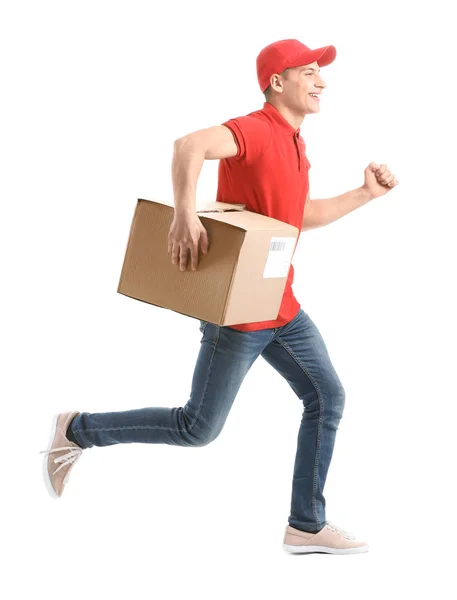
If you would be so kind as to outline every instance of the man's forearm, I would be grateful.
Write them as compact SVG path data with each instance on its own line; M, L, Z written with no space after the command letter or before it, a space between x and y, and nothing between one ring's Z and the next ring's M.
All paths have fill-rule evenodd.
M175 142L172 164L172 181L174 197L175 214L195 213L196 209L196 191L197 181L203 165L205 155L204 151L187 138L181 138Z
M321 200L308 200L311 204L307 212L305 205L305 214L302 226L302 231L323 226L335 221L370 201L374 198L363 188L359 187L338 196Z

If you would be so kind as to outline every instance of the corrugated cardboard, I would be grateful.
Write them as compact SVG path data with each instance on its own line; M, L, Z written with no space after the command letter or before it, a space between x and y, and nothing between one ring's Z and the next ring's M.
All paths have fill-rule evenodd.
M225 326L276 319L277 317L299 232L296 227L266 216L246 210L244 205L213 202L197 209L197 214L208 233L209 249L206 255L201 252L200 244L197 270L192 272L189 251L186 271L180 271L179 264L174 265L168 252L168 235L174 215L174 207L164 202L138 199L132 222L120 279L117 291L121 294L202 320Z

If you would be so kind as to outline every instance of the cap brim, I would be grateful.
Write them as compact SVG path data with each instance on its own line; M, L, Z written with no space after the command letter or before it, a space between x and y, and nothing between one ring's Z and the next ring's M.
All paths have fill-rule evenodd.
M296 67L310 64L314 62L317 62L319 66L326 66L332 63L335 59L337 54L336 49L332 44L328 46L323 47L310 51L312 52L307 51L297 58L290 66L292 67Z
M335 59L337 54L336 49L333 45L323 47L319 48L313 51L313 55L315 56L314 60L318 62L319 66L326 66L332 63Z

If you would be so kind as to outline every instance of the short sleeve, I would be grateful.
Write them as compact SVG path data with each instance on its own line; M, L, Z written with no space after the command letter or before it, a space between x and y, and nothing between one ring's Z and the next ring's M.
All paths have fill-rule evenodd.
M252 163L264 153L270 141L271 133L271 128L268 121L250 115L246 115L228 120L221 124L227 127L231 131L238 149L237 155L231 158L243 159L248 163Z

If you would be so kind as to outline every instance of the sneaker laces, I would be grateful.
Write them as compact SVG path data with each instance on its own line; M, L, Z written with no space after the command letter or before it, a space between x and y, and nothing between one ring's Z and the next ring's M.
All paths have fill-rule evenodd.
M83 448L72 446L66 446L62 447L52 449L40 451L40 453L48 454L59 451L64 450L69 450L71 451L58 457L54 459L54 463L63 463L52 473L54 474L61 470L65 466L71 465L69 470L64 479L64 483L67 483L69 479L69 474L71 469L79 458L83 451Z
M326 521L326 524L329 528L347 539L355 539L355 536L350 532L345 531L345 530L340 527L339 527L334 523L330 521Z

